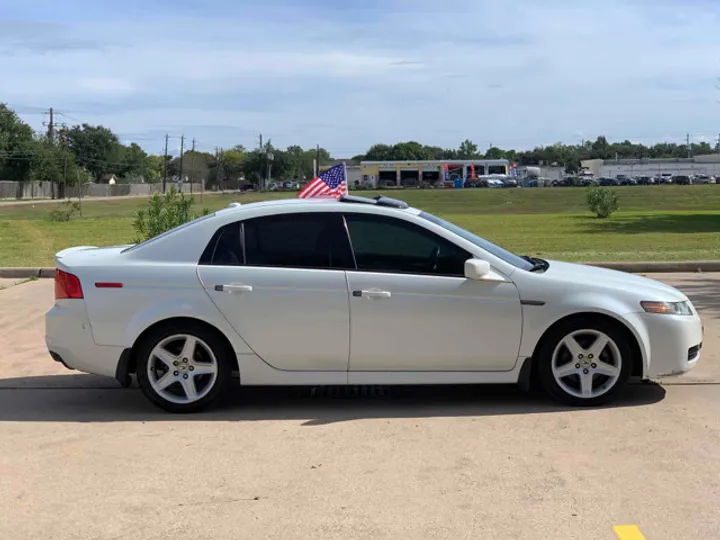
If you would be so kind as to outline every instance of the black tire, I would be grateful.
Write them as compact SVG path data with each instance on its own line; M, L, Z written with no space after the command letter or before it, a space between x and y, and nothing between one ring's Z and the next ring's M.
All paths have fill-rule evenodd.
M221 338L213 331L202 325L188 322L178 322L159 326L149 334L137 348L137 368L136 373L139 385L147 399L153 404L166 411L174 413L194 413L206 409L218 401L225 392L231 377L232 371L228 348ZM212 386L205 395L195 401L183 403L177 403L167 400L153 388L148 375L148 364L153 349L159 344L166 339L179 334L189 335L202 340L212 352L217 364L217 374Z
M561 403L576 406L592 407L605 404L616 398L624 389L632 371L633 355L627 334L618 324L601 318L587 317L579 317L562 323L551 330L549 334L544 337L536 358L538 379L546 393L555 400ZM593 330L601 332L608 336L615 344L619 351L621 360L620 373L613 386L599 396L588 398L579 397L569 393L558 384L552 369L553 355L557 347L564 338L573 332L583 330Z

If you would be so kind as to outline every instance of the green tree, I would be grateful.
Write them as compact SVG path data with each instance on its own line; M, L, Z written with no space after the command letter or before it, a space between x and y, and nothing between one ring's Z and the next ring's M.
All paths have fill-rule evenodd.
M503 159L504 157L504 151L501 149L496 147L492 147L490 148L489 148L485 155L485 159Z
M150 161L146 152L136 143L132 143L130 146L120 148L118 153L121 157L121 165L112 169L116 172L115 173L121 176L133 178L141 178L146 181L149 175Z
M147 160L147 175L145 179L147 183L157 183L161 181L163 177L164 169L164 156L148 155Z
M10 109L4 104L0 103L0 179L7 180L25 181L30 178L32 163L32 158L35 147L32 128L21 121L14 111Z
M38 137L33 147L33 158L31 164L31 176L33 180L38 181L50 182L58 186L76 184L81 171L76 163L74 154L66 147L58 144L51 145L46 137ZM62 189L61 187L55 195L62 195Z
M223 152L223 170L226 178L237 181L243 174L243 165L246 155L245 149L240 145L238 145L229 150Z
M412 161L415 160L424 160L428 159L428 153L425 147L419 143L414 141L409 141L396 144L392 148L392 155L394 160Z
M104 174L123 169L125 165L121 161L123 154L123 147L114 133L109 129L103 126L94 126L86 124L79 126L74 126L65 133L64 137L67 141L68 146L75 156L77 163L91 172L96 181Z
M608 187L593 186L587 189L587 204L589 209L596 214L597 217L603 219L608 217L619 208L619 204L617 195L612 189Z
M136 234L135 242L140 242L154 237L199 217L198 215L193 213L194 197L177 192L173 185L163 196L156 194L148 201L147 208L137 211L133 224ZM209 209L203 208L201 215L209 214Z
M189 151L185 152L183 159L183 177L186 177L190 181L198 183L207 181L209 177L210 165L214 160L214 156L210 154L202 152L189 150Z
M457 159L474 159L479 157L478 150L478 146L471 141L467 139L461 143L458 149L457 155Z
M394 159L393 154L393 147L385 144L376 144L370 147L364 158L368 161L386 161Z

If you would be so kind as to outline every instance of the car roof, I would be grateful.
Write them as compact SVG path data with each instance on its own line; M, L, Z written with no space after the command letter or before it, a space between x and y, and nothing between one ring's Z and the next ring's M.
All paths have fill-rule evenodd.
M345 196L340 200L329 197L325 198L321 197L315 197L306 199L294 198L280 199L252 202L244 204L237 202L233 202L226 208L216 211L214 215L226 215L231 213L240 212L246 209L250 208L254 209L272 207L298 207L320 205L336 207L337 210L350 210L349 206L361 205L374 207L389 208L397 210L409 210L415 213L416 209L411 208L408 204L403 201L382 196L371 199L371 198L351 196Z

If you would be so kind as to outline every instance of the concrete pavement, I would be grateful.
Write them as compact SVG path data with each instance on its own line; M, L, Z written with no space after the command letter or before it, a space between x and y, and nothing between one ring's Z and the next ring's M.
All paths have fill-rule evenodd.
M592 410L572 410L507 387L391 389L388 393L366 397L315 395L305 389L250 390L232 395L218 411L189 417L170 416L148 405L137 389L120 389L114 381L71 372L51 361L42 344L42 315L52 302L52 282L46 279L0 290L0 437L0 538L106 539L383 538L522 539L612 539L614 525L637 524L648 540L720 539L720 347L720 274L664 274L659 278L684 290L701 310L705 324L703 359L692 373L662 385L635 385L617 406Z

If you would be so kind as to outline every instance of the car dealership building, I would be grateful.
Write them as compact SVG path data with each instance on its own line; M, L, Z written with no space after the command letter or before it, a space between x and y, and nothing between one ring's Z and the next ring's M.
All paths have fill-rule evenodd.
M424 182L432 184L444 180L447 175L450 179L459 178L467 179L471 177L474 168L475 176L492 175L505 175L509 174L510 163L504 159L492 160L488 159L468 160L428 160L406 161L362 161L360 165L361 182L366 185L399 186L417 186Z

